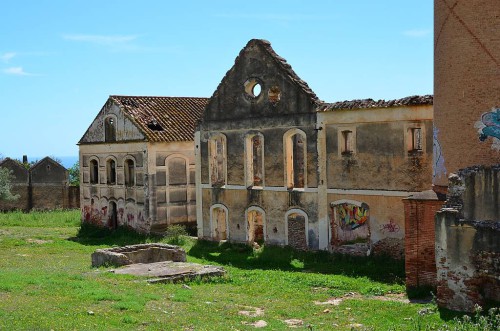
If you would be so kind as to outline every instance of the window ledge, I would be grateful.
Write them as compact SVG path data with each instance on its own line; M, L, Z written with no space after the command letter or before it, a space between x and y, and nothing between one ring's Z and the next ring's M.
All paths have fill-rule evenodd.
M246 189L253 190L264 190L264 187L262 186L248 186L248 188Z

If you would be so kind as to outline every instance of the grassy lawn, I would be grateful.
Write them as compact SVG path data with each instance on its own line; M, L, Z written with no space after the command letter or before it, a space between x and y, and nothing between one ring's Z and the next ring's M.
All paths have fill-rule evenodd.
M389 260L368 258L358 259L334 256L324 253L305 253L277 247L265 247L255 250L245 245L218 244L181 237L181 241L188 253L188 262L223 265L227 271L227 277L206 282L194 281L187 284L149 284L140 278L109 273L104 269L91 268L90 255L95 249L117 245L159 241L168 242L168 238L151 238L134 234L121 229L112 233L85 227L80 230L79 211L56 211L48 213L37 212L0 214L0 330L251 330L256 328L249 324L262 320L268 324L263 330L282 330L290 328L285 321L294 319L303 321L299 328L318 330L436 330L445 323L456 326L450 313L438 310L433 303L422 304L406 303L403 264Z

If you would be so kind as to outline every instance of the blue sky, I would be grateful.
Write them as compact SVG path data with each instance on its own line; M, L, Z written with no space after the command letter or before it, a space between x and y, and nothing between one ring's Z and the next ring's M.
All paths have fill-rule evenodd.
M299 76L306 81L321 99L330 102L359 98L390 99L417 94L433 94L433 55L433 0L333 0L329 1L299 0L264 0L242 1L226 0L142 1L120 0L64 0L3 0L0 13L0 154L18 159L24 154L34 157L49 156L77 156L78 150L76 144L110 95L199 96L210 97L240 51L251 38L268 39L277 53L288 61Z

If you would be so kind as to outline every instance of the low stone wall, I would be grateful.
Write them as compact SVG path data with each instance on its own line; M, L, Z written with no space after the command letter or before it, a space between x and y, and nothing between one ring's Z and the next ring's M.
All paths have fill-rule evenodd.
M460 170L458 174L450 176L446 206L437 213L435 221L436 243L437 291L437 302L439 306L454 310L472 312L476 304L483 305L491 301L500 304L500 210L499 206L500 196L500 166L492 167L472 167Z
M108 266L121 266L140 263L152 263L165 261L184 262L186 261L186 252L178 246L172 245L154 243L152 244L142 244L113 248L96 250L91 256L93 267Z

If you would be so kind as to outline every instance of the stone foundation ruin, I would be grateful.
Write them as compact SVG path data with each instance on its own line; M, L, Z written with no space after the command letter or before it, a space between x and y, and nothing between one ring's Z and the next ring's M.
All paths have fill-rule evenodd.
M109 266L122 267L111 271L118 274L132 274L130 275L149 277L148 282L152 283L173 282L179 282L199 278L203 279L207 278L224 276L226 271L222 267L186 262L186 252L179 246L155 243L150 244L141 244L97 250L91 255L93 267Z
M437 301L439 306L454 310L470 312L474 310L474 305L478 304L482 306L490 302L500 303L500 194L499 190L500 178L500 165L490 167L482 166L469 167L461 170L456 174L450 175L447 199L446 205L437 213L435 221L436 243L437 291Z

